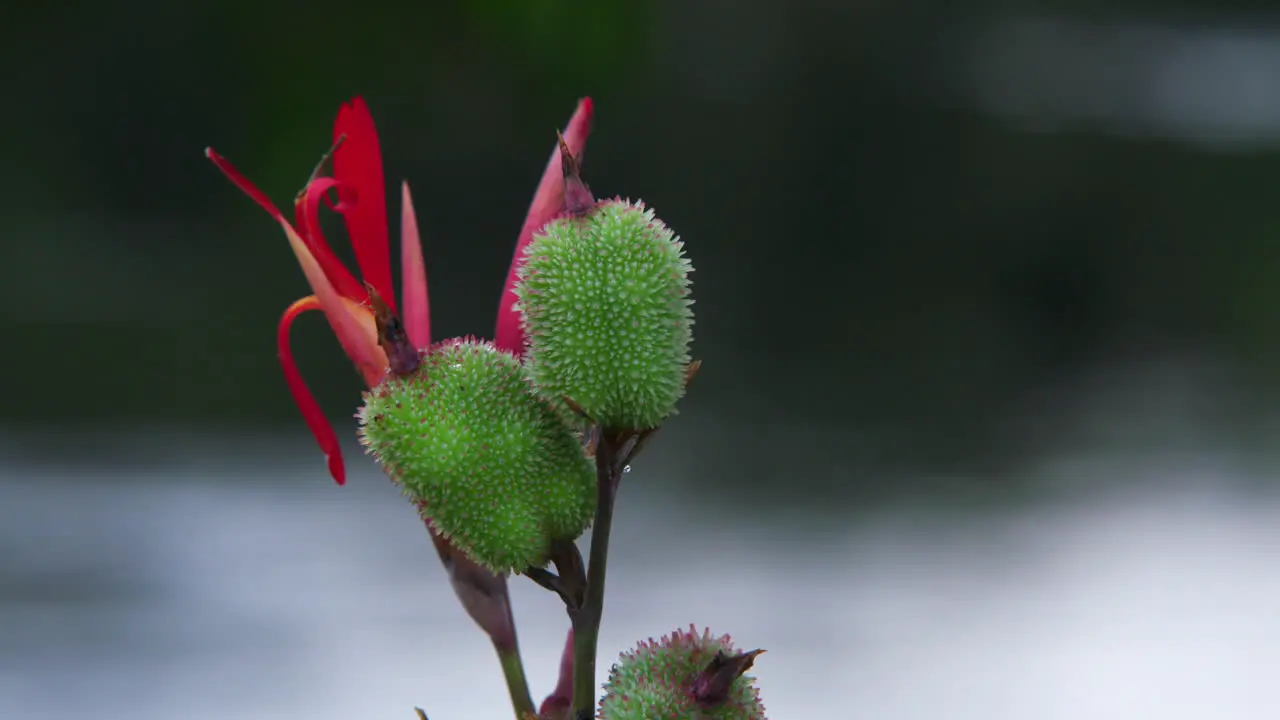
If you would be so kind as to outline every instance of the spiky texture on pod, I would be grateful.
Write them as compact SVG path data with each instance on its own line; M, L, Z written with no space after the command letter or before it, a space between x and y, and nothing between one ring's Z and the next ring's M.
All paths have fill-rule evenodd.
M551 222L528 244L517 290L528 341L526 362L538 391L549 398L569 398L604 428L622 430L654 428L672 413L684 390L692 323L689 273L693 270L683 251L683 243L645 205L618 199L600 202L582 217L566 217Z
M767 720L752 675L741 675L730 685L727 699L713 708L699 707L693 692L694 682L720 652L730 655L736 652L728 635L713 637L707 629L700 634L692 624L688 630L677 630L657 641L642 641L633 651L625 652L611 669L600 706L600 720L687 720L692 717L707 720Z
M408 376L388 379L368 393L359 414L362 443L410 497L419 502L433 527L479 564L499 573L546 565L552 539L576 539L589 525L595 510L595 473L578 437L551 406L533 393L518 358L487 343L468 339L444 342L423 354L419 368Z

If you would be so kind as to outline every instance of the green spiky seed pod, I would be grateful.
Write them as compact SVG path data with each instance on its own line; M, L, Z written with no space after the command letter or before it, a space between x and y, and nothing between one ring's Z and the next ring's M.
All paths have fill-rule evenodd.
M365 403L359 413L362 442L393 479L417 502L435 529L476 562L498 573L545 566L552 540L575 539L588 527L595 509L595 474L578 438L556 410L533 393L518 358L483 341L457 340L438 345L423 355L419 368L404 377L391 377L365 395Z
M692 624L688 631L678 630L656 641L640 642L634 650L623 653L611 670L600 707L600 720L687 720L692 717L707 720L767 720L752 676L743 674L759 651L736 653L729 636L713 637L708 629L699 634Z
M569 398L605 429L634 430L656 427L671 414L684 391L692 322L689 274L693 268L684 254L683 243L645 205L616 199L598 203L583 215L552 220L526 247L526 258L516 290L528 340L527 364L538 391L551 399Z

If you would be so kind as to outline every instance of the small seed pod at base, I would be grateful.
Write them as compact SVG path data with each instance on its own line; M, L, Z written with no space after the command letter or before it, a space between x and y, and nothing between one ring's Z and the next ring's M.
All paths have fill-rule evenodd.
M552 541L578 538L591 522L595 507L595 473L578 437L554 408L534 395L518 359L486 342L456 339L436 346L423 355L419 367L407 376L390 377L367 394L359 414L362 443L410 497L420 504L433 527L474 561L498 573L545 566Z
M766 720L765 710L751 676L743 674L762 651L736 653L729 636L713 637L708 629L699 634L692 624L688 630L678 630L656 641L652 640L639 643L635 649L624 653L611 669L600 708L600 720L688 720L693 717L708 720Z
M528 341L526 362L538 392L550 399L569 398L593 420L609 430L653 429L671 414L684 391L692 322L689 274L693 268L684 254L683 243L646 206L617 199L599 202L583 215L554 219L529 243L516 290Z

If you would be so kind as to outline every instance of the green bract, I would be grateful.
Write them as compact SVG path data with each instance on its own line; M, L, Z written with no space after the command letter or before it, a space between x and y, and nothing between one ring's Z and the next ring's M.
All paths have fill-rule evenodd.
M595 477L593 465L585 456L579 439L553 408L533 394L517 358L486 343L461 339L438 346L423 356L420 367L409 376L388 379L367 393L360 414L362 442L420 507L435 529L472 559L498 573L545 566L552 540L578 538L591 522L595 506Z
M683 243L642 202L602 201L581 217L566 217L551 222L528 244L517 290L528 340L526 363L538 391L551 400L569 398L605 429L628 430L654 428L672 413L684 390L692 321L689 274L693 268L683 252Z
M694 697L694 681L712 662L718 651L732 656L734 649L729 636L712 637L708 629L700 634L691 625L688 631L678 630L656 641L640 642L634 650L623 653L611 670L600 707L600 720L688 720L693 717L708 720L767 720L752 676L742 675L733 680L725 700L714 707L699 707Z

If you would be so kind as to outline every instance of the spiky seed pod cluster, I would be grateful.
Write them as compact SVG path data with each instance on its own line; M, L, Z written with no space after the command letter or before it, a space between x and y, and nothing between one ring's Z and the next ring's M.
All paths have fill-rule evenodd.
M720 693L720 700L711 706L699 703L698 689L717 656L732 656L736 652L728 635L714 637L708 629L699 634L692 624L688 630L677 630L657 641L651 640L639 643L634 650L623 653L611 670L600 707L600 720L688 720L693 717L708 720L767 720L752 676L739 673Z
M550 405L533 394L518 358L487 343L468 339L442 343L425 352L417 369L405 377L391 377L367 393L359 415L362 443L410 497L419 503L435 529L478 563L498 573L545 566L552 540L578 538L591 522L595 507L595 474L576 434Z
M618 430L655 428L674 411L675 405L684 392L693 317L689 275L693 268L678 237L642 203L616 199L599 202L583 215L560 218L546 225L527 247L517 291L529 342L525 360L538 391L550 399L568 398L604 428Z

